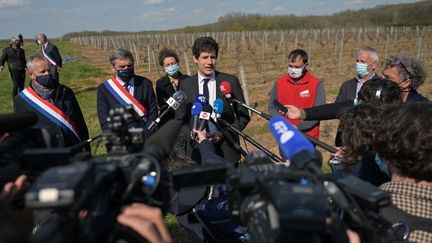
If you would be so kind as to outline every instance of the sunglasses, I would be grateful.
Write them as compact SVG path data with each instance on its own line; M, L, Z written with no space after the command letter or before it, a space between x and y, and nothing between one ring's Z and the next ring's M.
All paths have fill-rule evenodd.
M399 64L408 75L409 79L413 79L414 77L414 75L409 71L408 70L401 60L399 58L398 60Z

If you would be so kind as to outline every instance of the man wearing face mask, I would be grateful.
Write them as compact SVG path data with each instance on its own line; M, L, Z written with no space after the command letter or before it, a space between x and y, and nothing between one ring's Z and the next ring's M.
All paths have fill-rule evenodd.
M423 63L411 56L406 54L397 54L399 55L393 56L386 60L384 69L382 73L385 78L391 80L399 85L402 90L402 100L407 103L414 102L428 102L428 99L417 92L417 88L425 82L426 78L426 72Z
M56 80L59 81L59 71L61 67L62 69L62 59L58 49L57 46L48 41L47 37L45 34L41 33L35 36L35 40L38 45L41 46L41 53L50 63L52 68L51 72L55 77Z
M57 131L57 144L60 146L70 146L78 143L87 140L89 136L87 127L81 111L80 107L72 90L66 86L60 84L55 80L54 76L50 73L51 69L49 61L39 53L31 57L27 63L27 69L31 79L30 85L14 98L14 108L15 112L32 112L38 115L38 122L37 127L42 127ZM86 149L89 150L91 148L87 145Z
M152 83L149 79L134 74L134 61L132 53L128 50L121 48L119 48L112 51L110 58L111 68L115 75L98 86L97 93L97 109L100 125L103 131L104 130L108 129L107 119L109 114L109 110L113 108L129 105L132 105L136 118L137 118L135 123L128 125L132 128L145 128L146 122L156 119L158 109ZM148 136L147 129L144 129L144 135Z
M15 97L18 93L24 89L25 76L26 60L24 51L21 47L21 41L17 38L13 37L10 43L10 47L5 48L0 58L0 71L2 71L4 67L5 62L8 61L8 67L9 71L13 84L12 93L12 97Z
M177 91L181 81L189 76L181 73L179 69L179 60L178 56L174 51L167 49L163 49L159 54L159 62L160 66L164 68L166 75L160 79L156 83L156 93L158 106L163 110L167 106L166 101ZM175 117L175 112L171 110L161 119L159 126L160 127L165 123Z
M345 81L341 86L338 94L336 98L335 103L343 102L349 100L353 100L356 98L359 91L364 83L369 80L376 80L381 78L375 72L378 65L379 56L377 52L374 48L370 47L365 47L359 50L356 61L355 68L356 77L352 79Z
M359 50L354 68L355 68L356 77L352 79L345 81L341 86L335 101L335 103L344 102L351 100L357 100L357 95L360 90L362 86L366 81L371 80L376 81L380 79L380 78L375 71L378 65L379 56L377 52L374 48L370 47L364 47ZM335 146L342 146L341 135L341 130L338 128L335 140Z
M277 108L273 104L274 98L284 105L294 105L302 109L325 104L325 94L323 82L319 79L311 74L308 69L308 55L303 49L296 49L291 52L288 57L288 73L277 79L271 91L270 98L268 105L268 111L271 116L280 115ZM319 121L302 121L299 119L291 119L287 118L290 123L296 126L300 130L310 136L319 139Z

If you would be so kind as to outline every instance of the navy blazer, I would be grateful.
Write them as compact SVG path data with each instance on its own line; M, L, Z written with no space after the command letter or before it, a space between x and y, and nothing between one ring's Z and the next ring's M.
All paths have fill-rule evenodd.
M246 108L234 104L232 108L224 97L219 88L220 84L224 81L230 82L232 89L232 95L238 100L244 102L244 95L239 80L235 76L219 72L216 71L215 75L216 81L216 98L224 100L224 110L221 118L242 131L247 125L250 120L250 117ZM176 110L175 118L183 121L187 128L183 127L183 131L186 137L190 137L189 132L192 127L191 108L194 102L195 96L199 94L198 75L196 74L183 80L180 84L179 90L185 91L187 97L186 101ZM225 138L221 144L216 145L215 148L218 154L228 161L235 163L240 159L240 152L234 149L232 145L228 144ZM201 163L201 156L197 145L191 141L186 146L186 154L198 163ZM239 143L239 137L237 134L230 132L235 141ZM234 112L236 113L236 117L234 116Z
M147 78L135 75L134 78L134 96L138 101L141 104L147 109L148 114L147 121L151 121L157 119L157 106L156 99L151 81ZM108 125L107 120L109 114L109 110L115 107L122 106L119 102L107 89L103 83L98 86L97 93L97 111L100 123L102 130L108 129Z
M343 102L349 100L353 100L355 99L357 95L356 93L358 80L355 78L353 78L353 79L345 81L341 86L339 90L338 94L336 98L335 103ZM382 79L375 73L376 74L369 79L369 80L373 80Z
M48 42L46 47L44 50L45 53L56 62L57 66L61 68L62 66L62 59L58 49L55 45L50 42ZM43 45L40 47L43 48Z

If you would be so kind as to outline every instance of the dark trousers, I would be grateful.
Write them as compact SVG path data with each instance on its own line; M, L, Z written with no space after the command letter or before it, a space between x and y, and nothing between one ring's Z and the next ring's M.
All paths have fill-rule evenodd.
M24 89L25 77L25 70L11 70L10 73L11 78L13 82L12 93L12 97L15 97L18 93Z

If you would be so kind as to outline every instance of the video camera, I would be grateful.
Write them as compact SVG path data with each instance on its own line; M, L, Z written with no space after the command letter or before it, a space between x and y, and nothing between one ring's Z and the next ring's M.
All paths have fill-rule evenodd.
M320 157L315 154L313 147L308 141L291 127L287 127L284 118L276 121L272 120L270 124L275 126L280 133L276 138L282 150L290 160L291 164L288 168L285 164L273 164L267 156L261 151L251 153L245 158L245 166L237 168L224 164L182 169L173 172L173 184L176 190L186 187L202 185L227 184L229 189L230 212L233 218L242 225L246 227L251 237L251 242L348 242L346 230L350 229L360 234L362 242L397 242L398 238L391 224L381 216L380 209L390 204L390 194L382 191L368 183L354 177L349 177L339 180L334 180L329 176L323 174L317 165L321 164Z
M116 223L116 218L123 206L133 202L139 202L167 209L169 200L169 191L166 187L169 183L163 169L160 164L170 152L175 136L180 128L180 123L173 121L168 123L144 143L142 131L128 128L128 124L134 122L132 107L117 108L110 111L109 124L109 131L102 132L102 138L112 150L105 156L82 160L72 158L71 164L54 167L47 170L38 178L25 195L26 206L39 210L48 209L54 215L53 219L41 225L36 231L34 237L34 242L115 242L121 239L131 242L143 242L141 237L130 229Z

